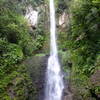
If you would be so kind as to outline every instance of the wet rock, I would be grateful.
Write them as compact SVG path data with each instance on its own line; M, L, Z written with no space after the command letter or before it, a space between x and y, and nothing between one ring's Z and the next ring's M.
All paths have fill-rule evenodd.
M93 97L94 97L98 100L100 99L100 91L98 90L96 90L96 88L100 88L100 70L96 70L94 74L92 75L90 79L92 87L92 89L90 90Z
M95 72L91 77L91 79L90 79L93 86L100 86L100 70L99 70L95 71Z
M35 56L30 58L25 61L25 65L28 66L28 71L32 80L34 89L33 92L33 97L29 97L31 98L28 100L43 100L44 94L45 79L45 75L47 63L48 56Z

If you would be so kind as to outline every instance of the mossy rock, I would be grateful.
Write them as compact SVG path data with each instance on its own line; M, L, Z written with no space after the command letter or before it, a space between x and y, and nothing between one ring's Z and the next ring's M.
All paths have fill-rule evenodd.
M48 58L47 60L48 57L44 55L40 54L38 55L40 56L34 56L26 60L24 63L27 67L27 70L32 80L33 86L33 98L29 100L41 100L41 97L43 100L44 95L44 91L45 79L45 75L47 63Z

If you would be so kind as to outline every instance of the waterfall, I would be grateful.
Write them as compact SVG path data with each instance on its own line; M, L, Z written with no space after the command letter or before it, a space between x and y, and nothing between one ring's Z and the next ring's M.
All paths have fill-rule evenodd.
M63 88L64 88L63 81L63 75L61 74L61 70L59 62L57 49L56 36L56 26L55 15L54 0L50 0L50 28L51 36L50 34L51 42L50 40L51 47L50 45L51 49L50 52L50 56L48 60L48 65L46 75L46 84L45 95L45 99L43 100L61 100L62 96Z

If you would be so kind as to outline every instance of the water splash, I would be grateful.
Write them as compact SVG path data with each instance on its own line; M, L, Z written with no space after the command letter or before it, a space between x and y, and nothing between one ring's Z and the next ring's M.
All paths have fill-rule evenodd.
M50 24L51 22L50 27L51 37L50 35L51 41L51 45L50 56L48 60L48 64L46 76L46 85L45 96L45 100L61 100L62 96L63 88L64 88L63 81L63 77L61 73L61 70L58 58L57 44L56 41L56 24L55 15L54 0L50 0Z

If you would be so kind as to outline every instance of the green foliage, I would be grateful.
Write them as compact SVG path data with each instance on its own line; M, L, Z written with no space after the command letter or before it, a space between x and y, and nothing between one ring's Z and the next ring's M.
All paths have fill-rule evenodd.
M29 33L29 27L27 25L26 20L25 22L24 17L15 13L14 13L8 9L4 10L6 9L2 9L1 12L3 12L0 17L1 22L0 23L1 23L0 26L1 30L0 31L1 32L0 36L7 39L8 42L17 44L21 46L23 51L25 55L29 55L32 54L32 53L34 49L33 41L31 35Z
M25 6L21 4L21 0L13 0L13 1L12 0L0 0L0 9L4 8L4 9L8 9L11 10L12 12L14 12L14 13L16 12L16 13L20 13L20 14L24 12L22 12L22 9ZM21 5L20 4L21 4Z
M69 0L58 0L60 1L56 0L55 0L57 7L57 12L58 14L62 14L65 9L67 9L67 5Z
M8 46L8 49L6 46L6 52L1 55L3 56L1 56L3 61L1 62L9 66L10 64L14 64L21 60L23 58L23 54L21 49L16 45L12 45L12 44Z
M15 68L13 66L19 62L23 59L23 54L22 50L19 46L15 44L9 43L3 40L0 40L0 79L3 78L6 74L11 73L11 71Z
M38 49L38 47L36 43L39 40L42 43L39 38L37 38L38 40L33 40L33 38L29 33L29 28L26 21L22 15L20 15L21 8L19 7L18 6L18 1L16 0L10 1L12 0L1 0L0 3L0 100L12 100L10 99L17 100L24 100L28 99L28 96L31 95L32 91L32 84L29 76L28 75L27 70L25 66L21 64L23 60L26 56L32 55L34 50Z
M32 5L39 6L41 4L43 4L45 0L29 0L34 4Z
M68 38L67 37L66 31L64 32L59 32L58 34L59 38L58 36L59 40L58 39L59 48L61 49L66 49L66 48L68 44L68 42L64 41Z
M3 78L4 79L0 80L0 99L3 100L12 100L10 99L19 100L27 100L28 96L26 95L31 95L33 89L31 80L30 79L26 71L27 70L25 66L23 65L17 65L19 66L14 66L15 68L16 69L11 72L13 73L3 76ZM13 97L11 96L12 94L13 96Z
M92 0L93 3L100 3L100 0Z
M74 65L78 67L80 73L83 73L87 75L88 76L92 74L93 73L96 66L95 65L96 58L99 53L100 49L100 33L99 35L100 30L99 28L100 16L99 18L100 8L99 10L100 4L98 3L99 4L95 4L91 1L93 0L79 0L81 1L77 0L73 0L71 5L70 10L72 14L72 16L70 20L71 22L70 34L68 36L72 53L72 57Z
M74 88L77 90L78 96L80 95L82 100L88 100L88 99L91 95L90 91L92 88L93 93L98 96L99 90L100 92L99 87L95 87L91 86L90 78L93 73L100 68L100 32L100 27L99 29L100 23L100 5L99 0L72 0L70 3L69 12L71 13L70 16L70 27L67 36L66 47L70 52L70 60L72 64L72 71L71 75L72 81L73 86L77 86Z
M98 87L95 87L95 93L99 95L100 93L100 86L96 86Z
M35 43L36 45L37 50L42 48L44 41L45 40L43 36L39 35L36 39Z

